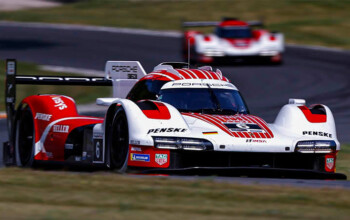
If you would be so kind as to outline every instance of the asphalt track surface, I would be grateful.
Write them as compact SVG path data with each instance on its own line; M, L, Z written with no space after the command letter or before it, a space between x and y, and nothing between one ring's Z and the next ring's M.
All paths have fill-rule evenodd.
M279 66L243 65L222 66L218 67L241 91L250 109L251 113L261 117L268 122L273 122L280 108L287 103L289 98L299 98L306 99L307 104L319 103L326 104L333 112L336 122L338 139L343 143L350 143L350 137L348 129L350 125L350 52L346 51L331 50L322 48L313 48L294 46L287 46L284 56L285 63ZM106 60L139 60L147 72L151 71L155 65L165 61L181 61L180 46L180 39L176 34L163 36L140 34L121 33L106 31L82 30L74 30L70 28L52 28L24 27L0 22L0 59L15 58L20 61L31 62L44 65L52 65L99 70L103 70ZM7 140L6 122L0 119L0 142ZM298 180L287 182L298 186ZM341 184L349 188L350 184L346 181ZM321 185L326 182L319 181Z

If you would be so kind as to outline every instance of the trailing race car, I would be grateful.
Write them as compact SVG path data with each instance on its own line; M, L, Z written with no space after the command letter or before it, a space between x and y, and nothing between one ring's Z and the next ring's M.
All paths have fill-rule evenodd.
M250 61L276 64L280 64L282 61L282 54L284 51L284 37L282 33L272 32L262 29L258 29L255 27L261 27L263 22L255 21L246 22L231 18L226 18L219 22L184 22L182 27L202 27L215 26L215 31L211 34L202 33L196 30L189 30L185 31L182 43L183 53L183 58L187 61L190 56L191 63L206 63L229 62L237 60Z
M163 63L155 67L151 73L147 75L138 61L108 61L106 65L106 78L76 77L16 76L14 60L8 60L7 67L6 101L8 116L10 141L4 145L7 165L13 163L19 166L32 166L37 163L46 164L57 162L64 164L77 164L95 167L107 167L122 172L132 170L144 173L167 174L240 175L257 176L283 176L288 177L346 179L346 175L335 173L336 153L341 149L337 139L333 115L327 106L318 104L306 108L304 100L290 99L288 104L282 107L274 123L268 125L263 119L250 114L247 106L239 91L219 70L213 71L211 67L203 67L196 69L190 69L183 63ZM114 98L98 98L96 104L109 106L104 118L82 116L77 113L75 102L72 98L62 95L35 95L25 98L19 105L18 109L14 112L16 84L28 84L113 85Z

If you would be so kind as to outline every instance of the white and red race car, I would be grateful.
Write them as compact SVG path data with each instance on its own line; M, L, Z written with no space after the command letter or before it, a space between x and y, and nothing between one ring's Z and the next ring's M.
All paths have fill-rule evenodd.
M202 22L184 22L182 27L202 27L215 26L214 33L208 34L195 30L186 30L182 41L183 57L186 62L189 60L193 63L206 63L204 64L223 62L229 63L233 61L250 61L276 64L280 64L282 61L282 54L284 51L284 36L282 33L270 32L264 29L259 29L254 27L261 27L262 23L258 21L250 21L246 22L231 18L227 18L220 22L212 22L208 21Z
M23 166L54 163L84 165L94 167L108 167L122 172L132 170L144 173L163 174L182 174L268 176L276 176L307 178L347 179L346 176L335 172L337 153L340 149L332 113L327 106L319 104L307 107L303 99L290 99L288 104L282 107L274 123L269 124L259 117L251 115L239 91L219 70L213 71L211 67L204 67L196 69L190 69L180 63L163 63L155 67L151 73L147 75L138 61L108 61L106 65L106 78L78 77L20 76L16 74L14 60L8 60L7 67L6 102L9 126L9 142L4 144L5 150L5 162ZM104 118L78 115L74 99L63 95L35 95L25 98L19 105L18 109L14 112L16 84L113 85L113 98L98 98L96 104L109 106Z

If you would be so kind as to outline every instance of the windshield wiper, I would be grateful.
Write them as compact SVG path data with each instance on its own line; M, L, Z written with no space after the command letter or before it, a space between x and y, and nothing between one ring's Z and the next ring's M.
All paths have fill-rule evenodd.
M222 113L227 114L233 115L239 113L238 111L231 109L222 109Z
M201 111L201 113L206 114L206 113L208 114L215 113L225 115L233 115L238 113L238 112L232 109L203 109L199 110L193 110L197 112L197 111Z
M208 89L211 95L211 98L214 103L215 103L217 110L218 111L222 111L220 104L213 90L210 86L209 83L207 83Z

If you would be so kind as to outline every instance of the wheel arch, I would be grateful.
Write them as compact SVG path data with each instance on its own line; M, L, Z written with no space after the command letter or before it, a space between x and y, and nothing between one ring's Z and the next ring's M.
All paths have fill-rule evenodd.
M15 116L14 124L12 127L12 142L14 145L14 161L17 166L31 167L34 163L35 143L37 135L36 134L36 129L34 117L32 108L28 105L25 103L20 103L17 109ZM22 158L20 158L20 151L19 146L20 148L19 140L23 141L22 133L24 132L24 133L28 132L28 116L30 117L31 125L31 130L29 130L29 134L32 134L31 141L31 153L28 163L24 164L22 164ZM20 130L23 122L25 124L25 128L23 128L20 132L19 128ZM31 115L24 115L28 112ZM21 146L23 143L22 141ZM18 133L21 132L21 134Z
M153 146L153 139L150 132L151 130L155 130L159 128L185 128L186 131L189 131L189 127L182 116L180 112L175 108L169 104L156 101L152 100L144 100L141 102L146 102L147 104L143 106L130 100L124 99L119 99L114 103L110 105L105 116L104 131L104 141L106 152L106 162L108 167L110 163L108 158L110 150L107 143L109 130L111 129L113 119L121 108L125 113L128 125L129 139L129 145L130 141L134 141L140 145L147 146ZM147 108L157 107L160 113L154 114L151 112L145 112L148 111L157 111L152 109ZM164 111L164 114L161 112Z

